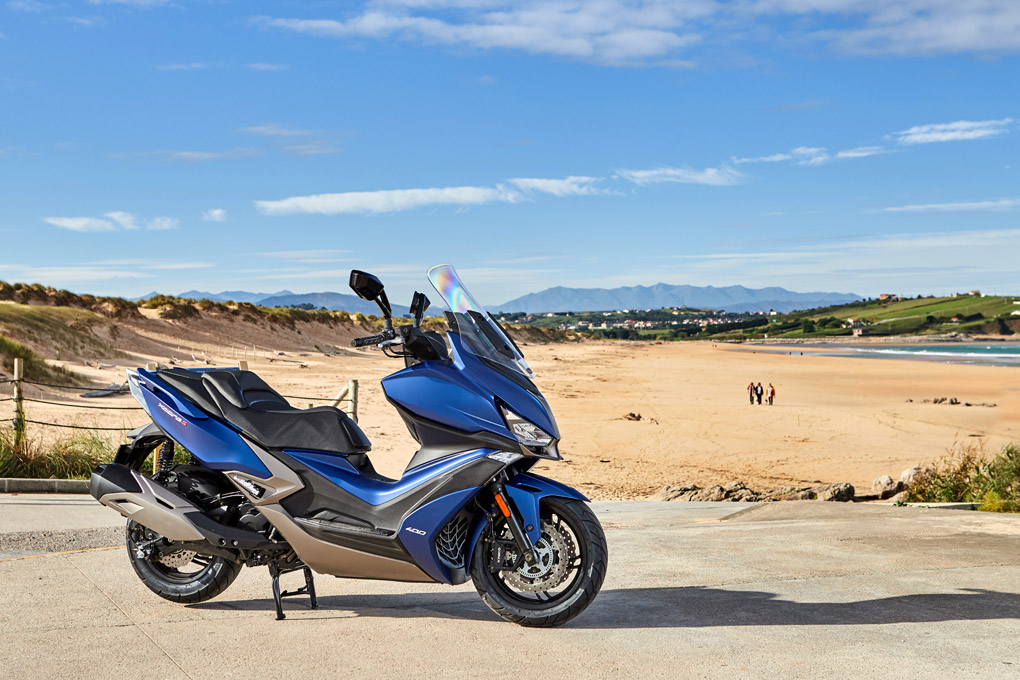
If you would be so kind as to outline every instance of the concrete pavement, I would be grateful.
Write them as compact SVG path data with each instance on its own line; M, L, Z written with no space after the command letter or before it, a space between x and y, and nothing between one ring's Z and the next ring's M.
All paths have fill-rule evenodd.
M300 677L493 677L590 678L646 677L805 678L854 676L874 678L1020 678L1020 517L969 512L806 502L772 504L611 502L593 504L610 540L610 570L601 594L587 612L560 629L529 630L498 620L481 602L471 586L449 587L317 578L321 608L310 611L301 597L286 599L287 621L275 622L267 570L246 570L222 596L201 605L179 606L154 596L136 579L122 548L0 561L0 678L250 678L271 673ZM113 511L71 503L65 513L55 496L0 497L0 554L13 527L59 529L65 515L76 531L118 531L122 521Z

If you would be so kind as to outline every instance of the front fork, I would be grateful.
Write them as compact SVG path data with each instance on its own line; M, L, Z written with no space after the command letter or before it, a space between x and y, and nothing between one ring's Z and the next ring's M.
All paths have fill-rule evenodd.
M519 550L520 560L529 565L535 564L538 560L538 554L532 541L522 525L521 521L517 514L513 512L508 502L508 498L501 478L489 486L500 513L505 519L515 542Z

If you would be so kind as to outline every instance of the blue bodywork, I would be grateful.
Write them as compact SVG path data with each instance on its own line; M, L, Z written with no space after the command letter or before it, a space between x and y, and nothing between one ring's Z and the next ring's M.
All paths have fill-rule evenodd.
M401 370L381 380L388 399L417 417L444 427L449 432L464 432L464 450L430 460L405 472L398 481L364 474L343 454L296 449L282 449L286 454L371 507L380 506L460 468L498 452L494 448L480 448L471 435L490 433L512 442L516 441L499 411L502 404L559 440L559 431L546 400L522 376L516 381L465 350L457 333L450 333L451 359L424 361ZM155 422L165 432L212 470L237 470L263 479L272 475L232 424L206 414L152 371L139 369L128 373L132 391ZM435 548L436 534L485 487L473 486L434 498L407 513L398 530L399 540L416 564L430 577L445 584L459 581L450 568L440 561ZM505 490L533 542L540 539L539 507L543 498L552 496L587 501L582 494L556 481L521 472L505 482ZM476 544L488 521L480 511L472 521L466 545L467 570ZM507 452L526 453L524 449L507 444Z
M449 334L452 349L450 362L430 361L414 365L383 378L382 385L387 397L405 409L425 419L466 432L487 431L513 440L514 436L508 429L499 410L499 401L503 402L513 411L541 428L555 439L559 439L559 432L550 408L544 399L487 365L475 355L464 350L458 334Z

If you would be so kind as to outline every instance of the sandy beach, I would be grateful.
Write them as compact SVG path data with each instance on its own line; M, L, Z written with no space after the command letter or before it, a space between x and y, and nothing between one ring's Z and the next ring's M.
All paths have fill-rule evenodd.
M695 483L703 486L739 480L754 488L846 481L864 492L880 474L896 476L907 467L936 460L956 445L979 446L990 453L1009 441L1020 441L1020 373L1015 368L821 356L810 350L792 355L710 343L582 342L524 347L538 384L550 401L561 429L564 463L540 464L539 469L600 499L643 498L669 484ZM350 377L360 380L360 423L374 444L372 458L382 474L399 476L416 447L394 409L385 400L378 380L401 366L375 350L343 350L338 357L303 350L296 343L282 358L263 351L249 366L285 395L332 397ZM33 420L107 426L140 424L145 416L133 411L73 411L30 402L27 416ZM69 400L90 405L133 406L130 396L89 401L29 386L28 397ZM774 405L749 406L745 389L750 381L775 384L778 396ZM76 368L105 383L123 380L122 366L139 365L137 360L121 358L104 370ZM236 349L213 345L211 334L202 339L214 365L231 365ZM136 348L169 344L175 339L137 325ZM962 402L995 403L995 407L919 403L935 397L955 397ZM50 437L68 432L30 425L30 434ZM624 419L627 413L641 414L640 422ZM346 338L332 337L334 345L343 347ZM164 362L165 356L138 354ZM184 367L204 365L185 360ZM311 405L296 398L295 405Z

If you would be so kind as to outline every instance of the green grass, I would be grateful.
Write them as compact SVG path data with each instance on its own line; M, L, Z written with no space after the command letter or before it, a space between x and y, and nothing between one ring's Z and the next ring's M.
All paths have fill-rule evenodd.
M980 504L978 510L997 512L1020 512L1020 445L1009 444L993 457L987 458L981 455L981 450L973 446L959 448L935 466L934 475L909 488L906 500L910 502L968 502Z
M115 447L96 432L82 431L62 438L53 443L45 444L28 436L16 445L13 428L0 428L0 477L75 479L87 479L97 465L112 460Z
M91 311L76 308L13 304L0 304L0 333L17 342L60 355L93 359L98 359L123 356L122 352L93 334L91 328L112 324L113 322Z
M87 377L62 367L49 366L42 358L20 343L0 335L0 365L9 374L13 374L14 359L19 358L23 363L23 377L27 380L39 382L63 385L86 386L92 382Z

